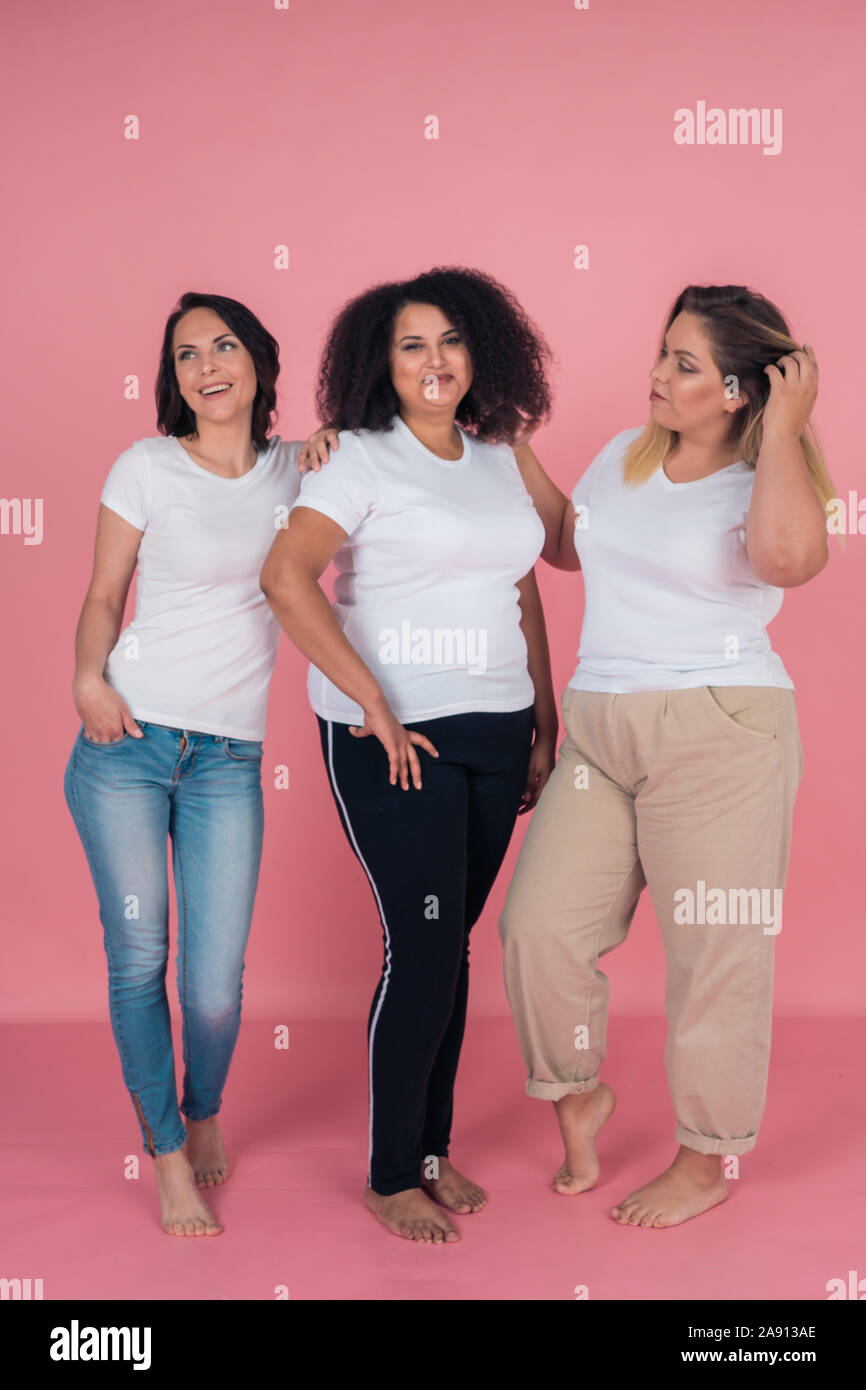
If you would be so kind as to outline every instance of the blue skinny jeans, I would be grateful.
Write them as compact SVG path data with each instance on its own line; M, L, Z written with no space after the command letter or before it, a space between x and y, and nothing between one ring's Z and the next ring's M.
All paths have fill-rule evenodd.
M114 743L96 743L79 732L65 772L64 793L88 860L98 899L108 965L110 1018L124 1076L140 1126L145 1150L155 1157L183 1146L187 1133L180 1114L198 1121L217 1114L239 1028L244 961L260 867L263 831L262 743L138 721L143 738L126 734ZM178 1104L166 978L169 945L167 839L171 839L177 903L177 986L182 1015L184 1074L182 1101Z

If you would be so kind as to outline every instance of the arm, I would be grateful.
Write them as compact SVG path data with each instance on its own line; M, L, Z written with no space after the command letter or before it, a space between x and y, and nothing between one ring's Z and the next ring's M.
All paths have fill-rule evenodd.
M105 680L103 674L107 658L117 641L122 624L125 604L143 533L103 504L99 509L92 576L82 608L75 639L76 664L73 682L73 698L87 737L99 742L118 741L126 731L136 737L142 737L139 727L123 699Z
M565 570L579 570L581 565L574 545L574 527L576 518L573 505L547 475L529 444L524 442L513 450L523 482L545 527L545 543L540 557L554 567Z
M517 584L521 614L520 624L527 646L528 668L535 690L534 714L535 718L535 736L531 754L526 786L519 815L534 807L553 768L558 727L558 717L552 682L548 644L543 610L533 570Z
M757 577L766 583L783 587L795 587L813 578L827 564L828 554L826 515L814 487L798 439L807 425L817 393L817 365L811 348L780 358L786 369L784 377L776 365L765 368L771 379L771 393L764 412L762 443L756 463L756 475L747 519L746 543L749 562Z
M403 789L408 789L409 771L416 789L422 786L420 766L415 746L423 747L434 756L439 756L432 743L423 735L404 729L390 708L378 682L345 635L318 580L348 536L346 531L330 518L312 508L300 506L290 513L288 529L279 532L268 554L260 576L260 586L277 621L295 645L328 679L364 710L365 722L357 736L375 735L382 742L389 759L391 785L395 785L398 775Z

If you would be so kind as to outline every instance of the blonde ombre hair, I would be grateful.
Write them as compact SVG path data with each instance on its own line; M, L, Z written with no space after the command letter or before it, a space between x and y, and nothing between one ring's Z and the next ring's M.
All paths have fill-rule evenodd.
M770 392L770 379L763 369L783 355L800 349L780 311L767 298L742 286L688 286L676 299L667 317L662 338L681 311L700 317L710 340L712 357L723 379L735 376L739 393L746 398L746 405L733 414L730 442L736 445L740 457L754 468L762 443L762 417ZM624 483L637 487L647 481L677 446L679 434L650 420L628 449L623 464ZM837 494L811 421L798 438L811 479L826 514L827 505Z

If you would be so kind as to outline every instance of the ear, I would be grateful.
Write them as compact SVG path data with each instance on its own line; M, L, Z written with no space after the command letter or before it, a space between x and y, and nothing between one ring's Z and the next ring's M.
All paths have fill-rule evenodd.
M732 414L747 405L749 400L748 393L735 376L726 376L724 380L724 386L725 398L723 407L726 413Z

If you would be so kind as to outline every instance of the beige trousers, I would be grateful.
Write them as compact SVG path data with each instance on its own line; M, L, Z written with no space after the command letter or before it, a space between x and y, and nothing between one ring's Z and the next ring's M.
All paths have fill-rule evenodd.
M643 887L648 886L666 952L667 1074L677 1122L676 1141L704 1154L741 1154L753 1148L764 1106L770 1046L774 943L781 928L781 900L788 863L793 805L803 766L794 695L790 689L751 686L706 687L613 694L566 689L562 704L566 734L555 769L531 818L501 920L506 988L528 1074L526 1089L531 1096L552 1100L596 1087L606 1050L608 981L597 962L625 939Z

